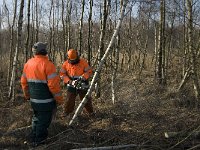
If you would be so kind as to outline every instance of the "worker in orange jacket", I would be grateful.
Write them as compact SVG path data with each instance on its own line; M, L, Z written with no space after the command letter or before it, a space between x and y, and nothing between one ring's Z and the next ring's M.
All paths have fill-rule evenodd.
M92 74L92 70L91 68L85 59L79 57L78 53L77 51L73 49L69 49L67 52L67 60L64 62L60 71L60 76L63 81L66 86L67 84L67 98L64 104L64 108L63 117L67 116L71 113L73 112L75 105L75 100L77 95L79 95L81 101L83 99L89 87L89 83L88 79L90 78ZM93 113L93 109L91 97L89 97L87 102L85 105L85 111L88 115L92 115Z
M56 108L56 105L62 104L63 102L63 98L61 92L60 83L60 79L56 72L56 68L52 62L48 60L47 52L46 48L46 44L41 42L36 42L33 47L32 50L34 57L28 60L27 62L24 66L23 73L21 77L21 84L25 98L26 100L30 100L30 101L34 114L32 118L32 130L30 135L28 141L34 144L34 146L40 145L47 138L48 134L48 130L47 130L51 122L52 118L52 116Z

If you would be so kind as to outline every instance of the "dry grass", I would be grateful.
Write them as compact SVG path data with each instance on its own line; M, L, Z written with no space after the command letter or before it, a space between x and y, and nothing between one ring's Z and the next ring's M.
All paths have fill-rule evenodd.
M119 75L116 80L116 94L117 100L115 104L112 104L110 90L111 89L109 81L105 79L101 98L95 99L93 101L96 112L96 118L90 119L83 115L80 115L76 124L72 128L67 126L65 123L70 120L63 121L60 117L61 111L61 106L59 108L56 119L52 123L49 129L49 139L47 140L47 144L37 148L38 149L68 149L86 147L93 147L117 145L134 144L138 145L137 149L166 149L170 148L177 149L184 149L195 146L200 143L200 140L196 137L188 136L191 132L199 127L200 117L199 109L195 108L192 102L194 98L191 90L187 87L179 93L175 93L173 88L177 87L176 82L172 83L166 88L158 86L154 83L152 76L149 72L144 72L141 80L140 81L134 76L128 73L125 75ZM13 105L6 105L7 99L1 100L0 119L1 119L0 126L0 144L2 148L13 149L28 149L28 146L23 144L23 142L29 130L25 128L24 129L15 131L18 128L30 125L31 110L29 104L24 102L22 97L19 95ZM166 132L172 132L182 132L181 136L177 136L173 138L166 139L163 134Z

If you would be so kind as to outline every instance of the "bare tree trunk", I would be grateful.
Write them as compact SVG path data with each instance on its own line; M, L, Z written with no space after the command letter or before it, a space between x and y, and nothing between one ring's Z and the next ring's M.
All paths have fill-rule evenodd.
M61 11L62 15L61 14L62 21L62 25L63 33L62 31L64 45L63 50L64 50L63 53L60 53L61 58L61 62L63 62L65 60L65 55L67 47L66 44L67 46L66 42L67 44L66 39L66 26L64 16L65 9L65 5L64 0L62 0L62 13ZM64 52L64 56L63 54ZM63 55L64 57L62 57Z
M121 60L121 66L119 67L122 69L120 69L122 73L124 71L124 67L125 59L125 55L126 51L123 51L122 57Z
M27 28L27 33L26 37L27 35L26 39L24 51L24 60L25 58L24 62L25 62L28 60L28 56L29 44L30 30L30 8L31 0L28 0L28 6L27 15L28 19Z
M82 54L82 39L83 25L83 17L85 4L85 0L82 0L82 10L80 19L79 30L79 38L78 42L79 40L78 49L80 54Z
M116 37L117 41L117 45L115 50L115 54L114 59L115 57L113 68L112 78L111 85L112 96L112 100L113 104L116 102L116 98L115 94L116 96L115 91L115 81L118 68L119 62L119 53L120 39L119 35Z
M175 7L174 10L171 15L172 16L171 21L170 29L169 34L169 38L168 47L166 53L166 63L165 64L166 68L165 71L166 69L165 74L165 78L169 77L168 76L168 68L171 56L172 49L173 35L174 24L176 12L175 14Z
M70 41L71 37L71 33L70 35L71 31L70 32L71 28L71 17L72 7L71 0L69 0L67 4L67 20L66 18L67 22L67 51L71 46L71 39Z
M133 42L132 37L131 31L132 29L132 17L131 13L132 15L132 10L130 11L129 24L128 32L129 36L129 47L128 54L129 52L128 57L129 57L128 60L128 67L127 68L130 72L132 68L131 66L132 54L133 54L132 51L133 51L132 48L132 40Z
M94 85L94 84L97 79L98 75L100 72L105 61L105 60L107 57L111 49L118 34L122 21L124 17L125 8L127 3L127 0L124 0L123 3L121 14L120 18L119 19L118 23L115 30L110 42L105 52L105 53L101 59L93 77L92 82L91 80L91 84L85 96L79 105L72 119L70 120L69 125L72 125L74 122L78 114L80 113L87 102L88 98L87 97L92 94L91 93Z
M52 0L53 9L52 14L52 28L51 26L52 30L51 41L50 41L52 44L52 48L51 53L52 51L51 59L54 63L55 59L55 49L56 51L55 43L55 12L56 14L55 9L55 2Z
M53 55L55 62L54 60L55 65L57 63L56 60L58 52L60 52L61 47L60 46L59 41L61 41L59 34L59 20L60 12L59 7L60 9L59 4L60 6L60 1L56 1L56 8L55 12L56 20L56 30L55 28L56 32L55 38L54 53L54 57Z
M14 102L15 96L15 86L16 70L18 58L18 52L21 47L21 35L22 31L23 17L23 16L24 0L21 0L20 4L20 8L19 17L18 23L17 38L17 42L15 52L13 63L13 66L12 71L10 84L9 89L9 93L8 97L11 98L11 93L12 95L12 99Z
M189 51L188 44L188 36L187 32L186 19L186 8L185 3L186 5L185 0L184 1L183 5L184 3L184 19L183 17L184 21L183 19L184 23L183 30L184 37L183 44L184 53L184 57L183 60L184 58L183 63L183 77L184 75L186 72L186 71L190 64L188 63L190 62L189 59L189 53L188 49Z
M0 32L2 29L2 10L0 6ZM0 44L0 48L1 50L1 46Z
M52 16L54 16L54 0L51 0L51 4L49 18L49 25L50 29L49 38L49 51L48 56L49 54L49 59L52 60L52 54L53 56L52 52L53 54L52 50L52 46L53 34L53 29L54 31L53 27L54 23L54 20L52 20Z
M163 36L165 36L164 32L165 28L165 1L163 0L161 0L160 5L161 5L160 8L160 19L159 32L158 43L159 41L158 56L158 69L157 73L158 83L162 85L165 85L166 84L165 73L165 45L164 40L165 42L165 37Z
M17 5L17 0L15 0L14 7L13 22L12 21L11 32L10 38L9 53L9 64L8 71L7 80L7 84L8 86L11 80L10 78L11 74L11 70L13 66L12 67L13 61L13 56L12 58L13 54L13 49L14 35L14 30L13 32L14 28L14 27L16 19Z
M90 0L89 4L90 2L90 9L88 21L88 55L87 56L89 65L91 65L91 61L92 51L92 39L91 41L92 35L91 37L92 33L92 14L93 0Z
M116 100L115 85L116 76L118 68L119 62L119 50L120 42L120 38L119 33L116 38L117 42L116 44L116 48L114 50L114 64L111 66L113 66L112 75L111 87L112 99L112 103L115 104ZM118 10L117 0L115 0L115 10L117 14ZM117 21L115 17L115 29L116 27L116 21Z
M155 32L154 39L155 43L154 48L154 55L152 59L152 63L155 58L155 80L157 77L157 73L158 69L157 71L158 57L158 51L157 46L158 48L158 43L157 36L158 38L157 31L157 24L155 21L154 26L154 34Z
M38 14L39 16L38 11L38 0L36 0L35 3L35 8L36 22L35 20L36 24L36 30L35 37L35 41L38 42L39 34L39 25Z
M34 24L35 17L35 13L31 13L33 14L30 16L32 16L31 27L31 37L30 44L32 47L35 42L35 22ZM34 1L32 0L31 7L31 12L35 12ZM29 57L30 59L33 55L31 51L29 54Z
M102 19L101 28L100 38L98 51L98 55L100 56L98 58L100 61L103 55L104 47L104 41L105 35L106 25L108 13L108 8L110 5L110 0L104 0L104 11ZM98 98L99 98L101 94L100 90L101 91L100 87L101 81L100 73L99 75L98 80L96 84L96 95L94 95Z
M192 17L193 8L192 10L193 2L194 1L190 0L185 1L187 2L188 16L188 38L189 50L191 53L192 67L193 75L194 89L195 95L198 101L197 100L197 104L199 103L200 99L200 88L198 76L197 72L197 68L196 64L197 66L196 56L197 52L195 51L193 41L192 42L193 38L193 15Z

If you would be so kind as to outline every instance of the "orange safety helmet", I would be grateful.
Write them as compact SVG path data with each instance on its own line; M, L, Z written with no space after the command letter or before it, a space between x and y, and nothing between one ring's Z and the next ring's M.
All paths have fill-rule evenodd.
M78 52L77 51L73 49L69 49L67 52L67 56L69 60L76 60L78 57Z

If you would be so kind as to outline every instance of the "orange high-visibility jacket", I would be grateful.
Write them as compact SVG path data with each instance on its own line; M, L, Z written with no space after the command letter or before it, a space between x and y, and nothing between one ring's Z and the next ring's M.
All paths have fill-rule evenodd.
M27 63L24 66L23 73L21 77L21 84L24 94L27 99L30 98L31 103L44 104L42 105L49 103L49 104L56 100L57 103L59 104L63 103L63 98L61 92L60 83L60 79L56 72L56 69L54 65L51 61L49 61L47 56L39 55L35 55L34 58L29 59Z
M90 77L91 77L92 73L92 69L89 65L85 59L81 58L80 57L80 61L76 64L72 64L68 62L68 60L64 62L60 71L60 75L61 79L65 82L63 83L68 83L69 80L71 80L79 78L80 76L84 77L85 81L86 80Z

